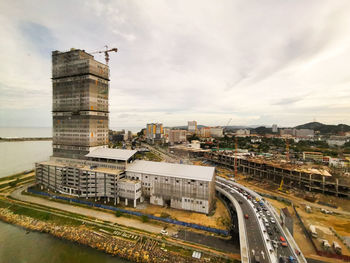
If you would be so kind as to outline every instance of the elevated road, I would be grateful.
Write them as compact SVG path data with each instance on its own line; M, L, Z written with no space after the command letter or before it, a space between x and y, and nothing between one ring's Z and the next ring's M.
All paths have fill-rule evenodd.
M255 262L292 262L307 262L301 253L297 255L295 250L300 251L300 248L296 249L296 243L289 233L286 234L280 224L278 216L266 201L262 202L255 201L263 199L253 191L242 186L232 181L217 176L216 185L217 191L227 197L236 209L238 218L240 241L241 242L241 235L246 233L246 243L242 243L244 247L248 248L248 255L241 252L242 262L248 257L248 262L254 263Z

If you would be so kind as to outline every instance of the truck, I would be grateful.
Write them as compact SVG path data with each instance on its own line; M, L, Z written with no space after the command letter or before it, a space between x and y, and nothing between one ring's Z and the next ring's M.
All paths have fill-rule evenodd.
M314 225L310 225L309 228L310 232L312 236L312 237L317 238L318 234L317 235L316 227Z
M332 245L335 252L339 255L343 254L342 253L342 249L340 245L335 241L334 240Z
M323 239L322 241L322 245L324 249L325 251L326 249L326 251L330 249L330 245L328 241L328 240Z

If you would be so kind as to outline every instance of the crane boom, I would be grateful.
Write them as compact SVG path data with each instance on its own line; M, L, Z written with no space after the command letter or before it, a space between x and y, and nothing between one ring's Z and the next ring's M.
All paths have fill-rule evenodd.
M112 52L117 52L118 50L119 49L115 48L108 49L108 46L107 45L105 46L106 50L102 51L97 51L89 53L92 54L103 53L105 54L105 58L106 64L107 66L109 62L109 54L107 53Z

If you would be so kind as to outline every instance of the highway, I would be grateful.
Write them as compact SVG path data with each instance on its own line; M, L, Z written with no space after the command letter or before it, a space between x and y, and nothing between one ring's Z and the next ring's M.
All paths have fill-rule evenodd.
M237 200L245 216L245 225L247 236L247 240L249 252L249 262L254 263L256 262L256 256L260 257L258 262L305 262L297 257L288 240L274 213L265 202L262 206L256 200L256 198L261 199L259 195L252 191L232 181L217 177L216 186L223 189L230 194L233 198Z

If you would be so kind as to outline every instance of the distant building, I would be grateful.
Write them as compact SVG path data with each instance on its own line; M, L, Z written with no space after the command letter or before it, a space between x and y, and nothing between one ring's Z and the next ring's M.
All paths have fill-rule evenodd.
M223 137L223 128L217 127L210 127L210 136L213 137Z
M295 132L295 136L297 137L312 138L314 137L314 130L308 129L296 129Z
M277 124L273 124L272 127L272 131L273 133L277 133L278 131L278 129Z
M332 135L334 136L330 136L330 137L327 141L328 145L333 146L343 146L345 143L349 141L349 140L350 139L345 136L338 136Z
M280 216L282 223L282 225L285 225L292 236L293 236L293 229L294 231L293 222L293 218L289 212L288 208L287 207L280 209Z
M210 132L210 127L202 127L200 130L200 136L204 138L209 138L211 133Z
M320 152L303 152L303 160L310 160L322 162L324 157L323 158L323 154Z
M250 130L248 129L241 129L237 130L235 134L238 136L249 136L250 134Z
M151 143L160 142L163 140L164 135L163 124L161 123L149 123L151 124L147 124L146 131L146 135L147 141Z
M195 121L188 121L188 131L192 133L197 133L197 122Z
M283 128L285 129L280 129L280 135L282 136L286 135L295 136L295 129L291 128Z
M168 140L170 144L186 142L188 140L186 139L187 131L185 130L170 130Z

